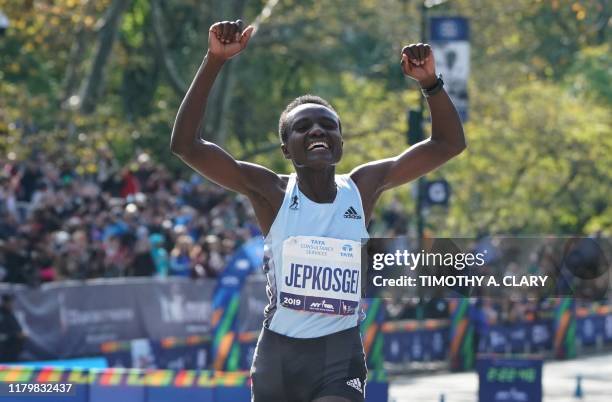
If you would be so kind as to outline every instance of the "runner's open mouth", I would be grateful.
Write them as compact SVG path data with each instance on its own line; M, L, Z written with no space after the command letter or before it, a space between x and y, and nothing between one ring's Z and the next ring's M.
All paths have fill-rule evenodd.
M314 141L307 146L307 149L308 151L316 149L328 149L330 148L329 144L325 141Z

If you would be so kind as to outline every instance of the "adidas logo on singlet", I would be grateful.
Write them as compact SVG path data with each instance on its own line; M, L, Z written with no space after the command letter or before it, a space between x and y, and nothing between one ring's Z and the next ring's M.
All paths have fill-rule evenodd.
M346 382L346 384L353 388L357 390L358 392L363 393L360 379L358 378L354 378Z
M346 211L344 214L344 218L353 219L362 219L362 218L357 212L354 208L355 207L350 206Z

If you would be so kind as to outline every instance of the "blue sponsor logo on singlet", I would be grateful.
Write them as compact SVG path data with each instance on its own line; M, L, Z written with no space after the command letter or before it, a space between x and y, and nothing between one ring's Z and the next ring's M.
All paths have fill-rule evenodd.
M353 258L353 254L352 252L353 248L350 244L346 244L342 246L342 250L339 254L343 257L349 258Z
M334 313L338 311L337 305L339 301L335 300L330 300L314 298L315 300L309 302L306 307L308 311L319 312L330 313Z

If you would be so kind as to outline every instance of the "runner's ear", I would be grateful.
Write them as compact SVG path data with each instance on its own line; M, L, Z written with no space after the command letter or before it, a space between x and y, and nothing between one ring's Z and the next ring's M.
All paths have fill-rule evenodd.
M291 156L285 144L281 144L281 150L286 160L287 159L291 159Z

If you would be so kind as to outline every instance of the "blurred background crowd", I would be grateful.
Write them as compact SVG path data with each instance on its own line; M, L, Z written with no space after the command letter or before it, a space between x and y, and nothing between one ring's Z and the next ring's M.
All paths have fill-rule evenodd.
M0 178L0 276L3 281L34 285L55 280L126 276L157 276L216 277L224 267L226 258L247 239L260 234L250 207L243 197L233 195L195 175L187 180L174 178L163 166L153 163L147 153L141 153L133 163L123 167L106 149L100 152L95 173L77 174L77 162L69 157L56 159L39 152L26 160L13 161L3 160Z
M26 160L0 159L0 281L35 286L51 281L134 276L215 278L223 271L234 252L250 238L261 235L250 204L245 197L229 192L193 173L186 179L172 173L163 164L155 163L149 154L141 152L129 163L121 164L106 147L98 151L94 167L84 170L71 155L58 156L35 150ZM532 321L550 313L550 300L532 295L531 299L484 300L478 311L483 320L491 322ZM387 297L386 309L389 320L449 317L449 301L443 298L420 298L403 295ZM392 198L372 219L370 230L373 236L392 238L405 235L410 223L410 216L398 198ZM538 252L533 254L527 270L547 272L554 268L553 254L544 244ZM515 262L502 267L505 273L518 273L519 267ZM473 247L490 248L487 236Z
M102 149L92 173L78 174L78 161L68 156L57 158L39 152L24 160L1 160L0 187L0 281L35 285L56 280L127 276L154 276L217 277L234 251L248 239L261 234L250 205L245 197L227 191L207 181L194 173L187 180L176 177L160 164L155 164L147 153L140 153L134 161L126 166L119 163L107 149ZM389 236L405 230L407 217L398 202L393 202L382 212L380 229L384 228Z

